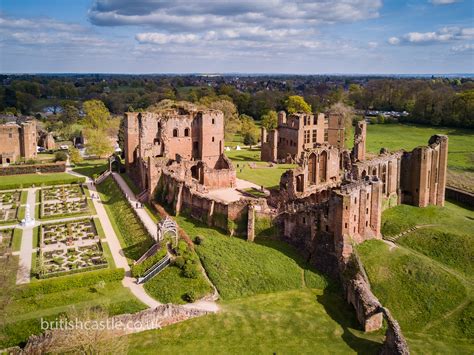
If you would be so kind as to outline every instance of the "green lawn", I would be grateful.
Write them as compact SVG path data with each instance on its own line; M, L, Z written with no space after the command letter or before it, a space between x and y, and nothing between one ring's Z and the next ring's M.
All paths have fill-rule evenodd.
M36 334L40 333L41 318L54 320L69 311L72 306L79 310L86 307L96 306L105 307L111 315L125 313L132 313L147 308L136 299L128 289L123 287L120 281L106 283L104 288L87 287L75 288L70 290L51 293L44 295L39 294L28 298L16 300L8 307L7 323L4 329L0 328L0 349L9 346L13 346L25 341L32 334Z
M84 161L80 163L75 165L75 166L72 170L75 172L91 177L95 174L99 174L106 170L108 167L107 165L108 163L106 159L99 159L95 160L84 160Z
M124 255L128 258L130 263L134 260L138 260L153 244L153 240L139 220L126 200L120 189L111 176L109 176L100 184L96 186L113 227L118 237L123 249Z
M188 292L193 292L195 296L195 299L199 299L212 292L212 289L201 273L197 278L188 278L182 275L182 270L174 265L168 267L143 285L147 293L154 298L163 303L168 303L183 304L187 303L186 296Z
M293 248L283 242L267 239L263 239L256 243L251 243L239 238L228 236L215 229L210 228L185 216L178 216L177 221L192 239L198 236L202 236L204 240L200 245L194 246L209 277L218 290L223 299L232 299L249 296L261 293L266 293L301 288L305 287L304 278L304 271L309 268ZM326 286L325 278L314 272L311 279L311 286L322 288Z
M294 354L315 353L328 354L338 353L349 354L353 353L376 354L384 337L379 333L365 334L360 330L351 307L337 294L332 294L327 291L304 289L261 295L221 303L223 310L219 313L190 320L161 329L136 334L129 336L129 353L134 354L178 353L183 354L241 354L246 353L259 354Z
M271 188L278 187L279 185L281 175L287 170L296 167L292 164L273 164L274 166L270 167L268 163L260 161L260 148L254 148L251 150L243 147L239 152L233 149L229 152L224 152L232 161L237 172L237 176L238 178L250 181L260 186L263 186L267 188ZM249 163L256 165L255 169L250 167Z
M46 185L64 184L82 182L84 181L84 178L80 178L67 173L54 173L50 174L32 174L20 175L4 176L0 176L0 190L9 189L19 188L23 187L24 188L29 187L33 185L37 186Z
M20 251L22 239L22 234L23 230L19 228L15 228L14 230L13 237L11 244L11 247L13 252L18 251Z

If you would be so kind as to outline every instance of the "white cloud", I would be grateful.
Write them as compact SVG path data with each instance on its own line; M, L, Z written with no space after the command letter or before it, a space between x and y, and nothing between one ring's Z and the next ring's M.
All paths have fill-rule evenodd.
M474 51L474 44L470 43L469 44L465 44L453 46L451 49L454 52L465 52Z
M406 44L419 45L433 44L447 42L463 40L467 40L474 39L474 28L445 27L435 32L411 32L404 35L400 37L392 37L388 39L388 43L392 45Z
M430 0L430 4L431 3L435 5L447 5L455 3L459 1L460 0Z

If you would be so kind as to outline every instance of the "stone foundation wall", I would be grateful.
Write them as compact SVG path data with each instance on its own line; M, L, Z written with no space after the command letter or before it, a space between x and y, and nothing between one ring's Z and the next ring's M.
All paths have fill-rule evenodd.
M469 206L474 207L474 193L462 190L452 187L446 187L445 191L446 195L446 198L455 201L465 204Z
M202 310L187 308L170 304L161 305L154 309L149 309L133 314L127 314L115 316L106 320L108 324L116 325L115 329L107 336L117 337L153 329L160 329L166 326L189 319L209 314L210 312ZM48 331L38 336L33 335L28 340L27 344L21 352L23 354L39 354L46 353L54 348L56 339L64 337L69 332L75 332L72 330L55 330Z

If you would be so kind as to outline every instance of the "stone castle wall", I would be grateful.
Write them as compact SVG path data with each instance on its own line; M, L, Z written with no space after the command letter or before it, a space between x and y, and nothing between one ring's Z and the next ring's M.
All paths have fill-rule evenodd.
M0 125L0 164L14 163L21 158L30 159L34 159L37 154L37 143L36 120L29 120L18 124L14 123L9 123Z

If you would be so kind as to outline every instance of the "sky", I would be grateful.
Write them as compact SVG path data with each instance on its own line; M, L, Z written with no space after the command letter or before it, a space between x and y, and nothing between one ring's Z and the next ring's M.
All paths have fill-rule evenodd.
M226 0L185 1L179 0L0 0L0 73L224 73L355 74L474 73L474 0L410 0L406 1L358 0L246 0L242 1Z

